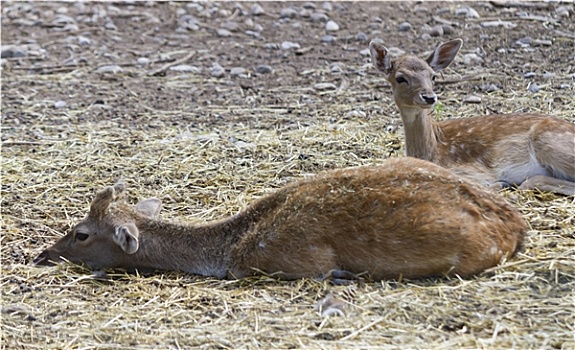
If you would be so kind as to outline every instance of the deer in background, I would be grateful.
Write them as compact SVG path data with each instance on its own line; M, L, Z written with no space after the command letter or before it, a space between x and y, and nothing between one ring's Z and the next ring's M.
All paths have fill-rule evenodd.
M391 85L395 103L399 109L404 126L406 155L427 160L452 170L458 174L485 185L501 187L515 185L522 189L536 189L566 195L575 195L575 124L551 116L526 113L499 115L488 115L434 122L428 110L438 101L433 89L433 82L436 73L447 67L452 62L463 42L460 38L439 45L425 60L408 54L397 58L391 58L386 47L374 40L369 45L373 65L383 73Z
M35 259L35 264L48 265L65 259L75 263L83 263L96 270L106 268L177 270L189 273L224 278L240 278L264 272L286 279L325 277L348 279L366 271L373 280L449 275L469 276L494 266L515 253L527 228L519 212L502 197L429 162L409 157L386 160L383 165L334 170L290 184L256 201L235 215L218 221L199 224L178 224L156 220L162 202L155 198L143 200L133 207L118 199L124 191L124 186L117 184L98 192L90 207L88 215L67 234Z

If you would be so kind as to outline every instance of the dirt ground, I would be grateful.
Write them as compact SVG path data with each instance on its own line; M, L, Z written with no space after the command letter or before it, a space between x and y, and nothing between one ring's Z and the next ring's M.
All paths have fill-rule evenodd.
M259 2L2 2L2 71L1 328L2 349L313 348L404 348L574 349L575 199L543 193L508 191L501 193L520 208L531 227L522 253L502 266L474 278L390 281L345 287L312 280L285 282L265 277L232 282L174 273L143 276L111 271L108 282L90 278L90 272L71 264L42 269L31 266L32 259L85 215L94 192L121 179L127 183L129 202L156 195L164 201L163 218L180 221L206 221L234 213L254 199L290 181L331 168L381 163L385 158L403 156L403 129L386 80L373 68L366 50L371 39L379 38L394 52L424 54L440 43L459 36L465 43L456 61L438 80L437 89L441 103L436 118L456 118L489 113L536 112L551 114L575 123L575 27L573 2ZM329 291L346 301L346 316L323 318L314 307Z

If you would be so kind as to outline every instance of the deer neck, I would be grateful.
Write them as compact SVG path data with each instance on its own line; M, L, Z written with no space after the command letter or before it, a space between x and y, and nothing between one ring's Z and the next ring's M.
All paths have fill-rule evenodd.
M404 128L406 147L406 155L413 157L430 161L434 161L436 155L437 141L435 132L433 122L426 109L414 107L400 107L401 116L404 124Z
M129 268L139 269L168 270L181 271L193 274L224 278L228 275L230 249L240 235L239 228L231 223L234 217L229 219L203 225L186 225L169 223L153 220L148 220L137 224L140 233L139 240L139 247L137 252L129 256L124 265Z

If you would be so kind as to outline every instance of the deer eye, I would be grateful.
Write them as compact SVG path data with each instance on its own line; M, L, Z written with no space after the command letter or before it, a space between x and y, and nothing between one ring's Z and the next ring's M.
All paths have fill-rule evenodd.
M87 238L88 240L89 234L84 233L80 232L79 232L76 235L76 239L80 241L85 241Z
M407 83L407 80L403 77L399 76L401 77L396 77L396 82L399 84L403 83Z

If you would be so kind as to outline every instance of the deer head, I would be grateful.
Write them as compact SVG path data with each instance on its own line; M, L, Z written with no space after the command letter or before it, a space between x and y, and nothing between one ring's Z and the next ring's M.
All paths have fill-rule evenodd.
M126 188L123 184L116 184L98 192L91 204L88 215L73 228L70 232L51 247L45 250L35 259L34 263L40 265L50 265L64 258L75 263L83 263L93 269L99 269L103 266L111 266L137 251L139 247L139 232L137 224L139 221L156 217L160 211L161 203L160 199L152 198L141 201L133 208L124 203L116 202L121 196Z
M434 105L437 101L437 97L433 90L433 82L435 78L435 74L448 66L453 60L460 49L463 42L460 38L441 44L424 60L412 55L406 55L396 58L391 57L387 48L377 41L370 42L370 51L373 65L380 71L383 72L386 78L391 83L394 98L396 103L400 109L409 108L427 109Z

